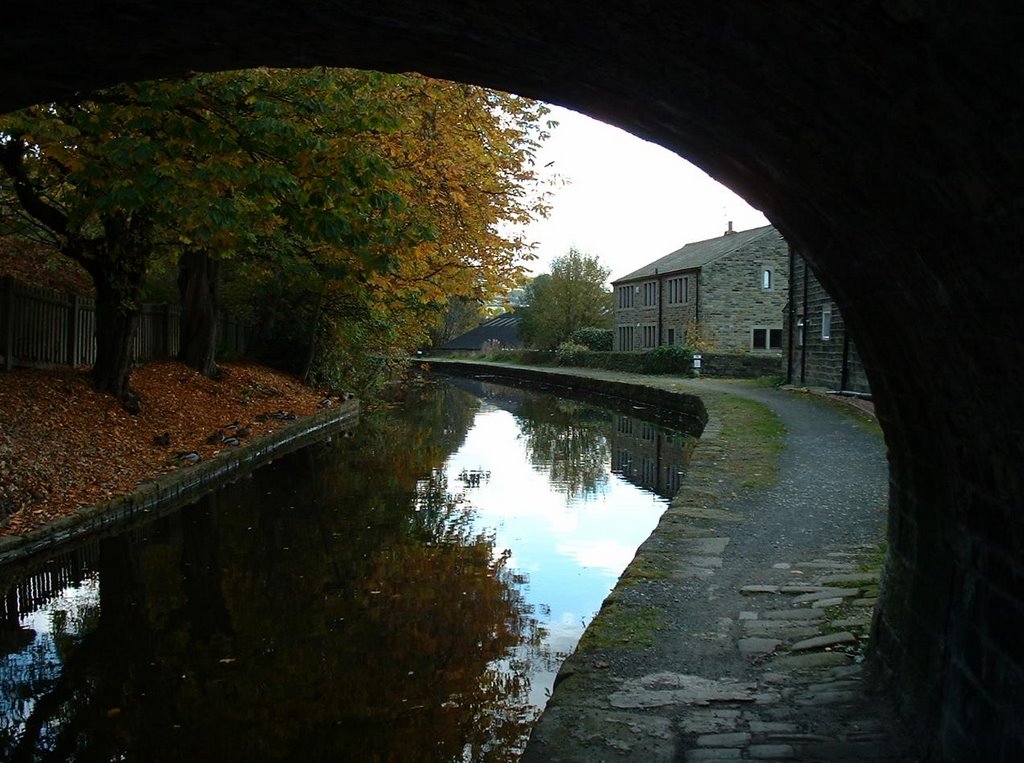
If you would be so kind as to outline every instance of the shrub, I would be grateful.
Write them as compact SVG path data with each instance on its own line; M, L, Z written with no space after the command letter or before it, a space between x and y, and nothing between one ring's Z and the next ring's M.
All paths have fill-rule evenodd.
M571 341L561 343L556 350L556 357L559 365L578 366L583 364L583 359L589 352L588 348L584 345L575 343Z
M582 327L572 332L569 341L576 344L581 345L592 351L611 351L613 346L613 330L589 326L591 327Z
M693 352L690 348L679 345L666 345L653 348L643 355L641 373L652 374L684 373L688 374L692 372L693 362Z

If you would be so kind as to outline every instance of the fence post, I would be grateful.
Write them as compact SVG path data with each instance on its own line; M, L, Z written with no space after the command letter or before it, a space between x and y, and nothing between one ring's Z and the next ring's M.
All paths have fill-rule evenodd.
M13 370L14 323L15 299L15 282L13 277L7 276L2 279L2 289L4 301L2 332L4 355L4 370L9 371Z
M165 303L163 313L163 356L166 358L176 357L178 353L177 348L173 347L172 312L172 306Z
M80 355L80 340L79 336L81 328L80 317L80 297L76 294L68 292L68 302L66 357L65 362L72 367L77 367Z

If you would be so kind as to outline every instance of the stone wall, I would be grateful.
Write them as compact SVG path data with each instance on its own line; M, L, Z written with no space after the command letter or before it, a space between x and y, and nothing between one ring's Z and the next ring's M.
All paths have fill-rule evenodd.
M777 233L763 237L731 255L714 260L703 267L700 274L699 319L704 328L710 332L717 352L740 351L752 351L752 332L754 328L783 329L783 318L788 296L788 248L781 235ZM765 269L772 272L771 288L763 288L762 276Z
M808 267L804 259L794 252L792 256L791 311L787 316L786 337L787 379L791 384L867 393L871 391L866 372L840 310ZM828 316L828 337L824 335L825 316Z
M702 353L699 375L710 377L743 378L757 378L767 376L783 375L785 367L784 356L778 353Z
M687 270L663 276L661 281L660 298L662 302L661 329L661 344L687 345L687 328L696 318L696 310L699 303L698 290L700 278L698 270ZM685 295L686 301L670 303L668 282L677 278L688 278L688 291Z
M644 343L644 327L657 327L659 319L659 305L644 305L645 288L646 284L656 282L655 279L645 279L619 285L623 288L632 290L633 303L631 307L619 308L619 289L616 288L614 296L615 301L614 318L613 350L624 352L647 349ZM619 326L629 326L633 328L633 339L632 346L622 346ZM658 297L659 301L664 298L664 294L659 292ZM656 342L650 346L658 346Z

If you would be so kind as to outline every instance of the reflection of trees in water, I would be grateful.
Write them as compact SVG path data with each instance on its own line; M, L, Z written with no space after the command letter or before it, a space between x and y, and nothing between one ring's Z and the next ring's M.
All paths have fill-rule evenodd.
M473 760L511 760L525 740L534 711L527 706L528 672L501 670L541 636L518 583L490 537L474 532L471 510L448 490L435 468L464 440L476 403L460 392L421 392L413 405L371 417L356 437L284 459L185 512L150 525L146 544L128 535L105 540L100 553L100 608L89 623L70 623L60 651L37 657L60 662L42 684L31 677L45 674L43 663L26 670L4 690L36 694L21 717L0 719L0 757L13 760L130 758L140 760L461 760L467 750Z
M571 497L587 496L597 494L607 482L610 459L609 441L611 413L606 410L575 401L550 397L530 396L523 400L516 419L529 457L535 467L546 469L554 486Z

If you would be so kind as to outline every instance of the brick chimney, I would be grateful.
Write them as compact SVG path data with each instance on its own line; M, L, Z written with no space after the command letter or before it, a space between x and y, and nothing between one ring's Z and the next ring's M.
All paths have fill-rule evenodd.
M733 228L733 221L728 221L728 227L726 231L725 231L723 235L731 235L736 233L736 232Z

